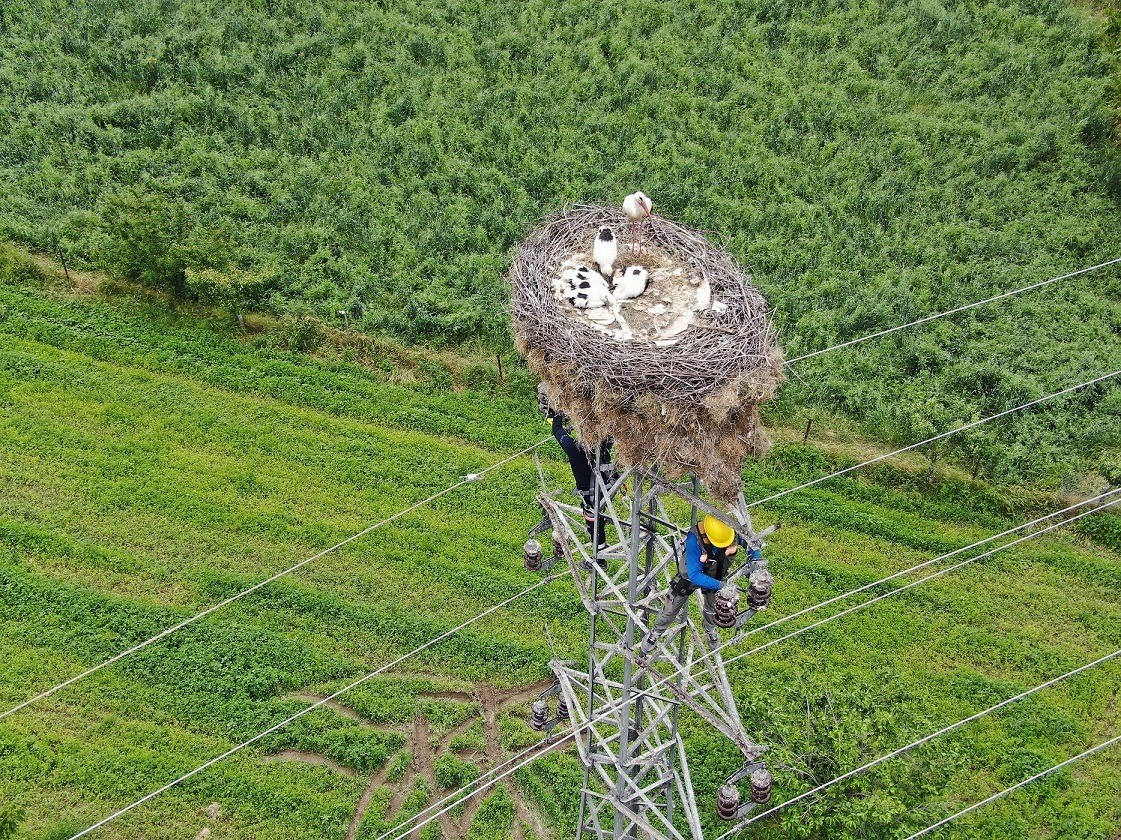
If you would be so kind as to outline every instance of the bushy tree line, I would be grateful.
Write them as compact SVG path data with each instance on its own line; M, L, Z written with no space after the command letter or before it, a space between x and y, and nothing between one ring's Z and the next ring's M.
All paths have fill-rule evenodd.
M1120 254L1121 168L1112 144L1109 58L1089 14L1061 0L945 1L678 3L419 2L140 0L18 0L0 11L0 235L227 308L260 307L337 319L340 309L358 326L426 343L508 343L501 276L514 245L543 214L570 200L615 200L639 185L654 197L657 211L708 230L750 266L772 305L790 356ZM1116 269L804 365L785 400L840 409L900 441L1115 368L1121 312ZM983 474L1044 474L1056 453L1117 467L1116 416L1097 409L1087 427L1080 418L1114 392L1103 389L1004 440L975 436L968 456Z

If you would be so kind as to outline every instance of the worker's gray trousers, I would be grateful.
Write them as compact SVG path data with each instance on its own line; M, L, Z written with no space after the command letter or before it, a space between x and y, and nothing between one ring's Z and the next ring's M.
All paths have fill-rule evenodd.
M687 609L691 593L676 595L671 592L667 593L665 604L651 627L651 634L659 639L683 611ZM715 627L713 620L716 591L700 590L703 596L704 602L702 610L703 625L706 630Z

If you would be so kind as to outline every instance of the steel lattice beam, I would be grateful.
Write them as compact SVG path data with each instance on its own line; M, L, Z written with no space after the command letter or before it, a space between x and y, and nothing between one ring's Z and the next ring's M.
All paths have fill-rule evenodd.
M591 620L588 668L556 660L551 663L574 727L579 728L578 751L586 772L580 807L579 836L597 838L656 838L660 840L702 840L702 829L685 750L677 725L679 708L690 709L731 740L753 767L766 748L753 742L741 722L719 652L711 653L692 612L686 609L679 624L666 632L648 658L638 652L676 572L687 528L676 524L663 505L663 495L677 496L689 506L692 524L700 512L718 515L756 546L761 542L742 503L734 513L718 511L697 497L696 486L681 486L647 470L630 470L618 476L596 469L597 538L601 529L607 546L597 552L580 507L561 500L558 493L543 492L538 499L553 530L555 551L566 563Z

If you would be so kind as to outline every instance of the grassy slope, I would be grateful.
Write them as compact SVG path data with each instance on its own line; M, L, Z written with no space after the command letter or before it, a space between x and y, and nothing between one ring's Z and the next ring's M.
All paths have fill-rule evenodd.
M95 260L104 234L95 223L110 195L137 185L187 209L183 238L231 238L238 265L276 269L282 308L309 307L330 320L344 306L364 325L430 341L507 340L499 279L511 248L547 209L572 200L616 200L636 185L653 195L660 212L713 232L757 273L792 355L1121 254L1116 200L1121 182L1110 144L1108 61L1088 15L1063 0L812 2L632 2L619 7L585 0L318 2L29 0L6 4L0 18L0 237ZM960 419L1118 367L1117 271L889 342L812 363L804 396L855 415L880 436L911 437L915 407ZM1023 427L985 466L995 474L1064 480L1051 470L1057 451L1094 461L1099 449L1121 449L1116 432L1082 425L1083 404L1046 426Z
M248 349L221 324L177 318L128 296L112 304L4 284L0 328L0 592L0 698L4 707L441 487L499 457L479 444L491 438L507 452L539 437L525 384L482 392L391 384L377 371ZM23 837L62 837L296 709L287 693L338 685L529 584L518 560L523 531L533 520L533 464L523 459L484 481L456 492L127 661L0 723L0 795L28 807ZM1065 535L980 564L735 667L744 715L774 747L780 790L789 793L810 774L821 779L1111 649L1121 641L1118 554ZM845 482L782 500L760 516L786 522L769 551L778 582L772 618L999 529L1043 501L1021 502L947 478L933 489L912 473L884 471L881 483ZM787 830L798 836L893 836L892 823L918 826L956 803L1073 753L1111 731L1119 670L1114 664L858 781L824 824L824 805L787 815ZM362 784L322 768L263 762L251 752L225 762L106 829L104 837L192 837L208 802L224 804L223 837L340 837ZM420 658L411 668L443 679L525 684L546 674L549 652L539 629L548 622L565 655L579 656L586 620L569 586L560 582ZM1121 776L1115 756L1105 755L971 820L964 836L1113 837L1121 823ZM266 746L308 746L360 770L374 768L400 745L392 737L356 732L334 713L325 713ZM835 464L817 449L788 444L749 474L749 497L825 471ZM733 752L689 721L697 791L709 804L718 780L737 764ZM564 758L522 780L558 822L571 819L572 764ZM416 684L386 678L349 701L376 719L398 719L415 709ZM548 447L545 468L563 481L566 470Z

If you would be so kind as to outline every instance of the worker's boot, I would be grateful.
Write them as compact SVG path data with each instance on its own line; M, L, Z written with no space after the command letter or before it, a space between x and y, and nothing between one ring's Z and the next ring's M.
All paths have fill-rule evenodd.
M639 654L644 658L648 658L655 648L660 637L652 629L644 638L640 645Z
M597 551L596 560L596 564L600 570L606 572L607 568L607 562L606 558L600 556ZM592 566L591 562L587 560L582 560L579 565L581 569L588 572L592 571Z
M593 506L594 496L592 491L578 491L577 492L581 499L581 506L586 527L590 538L596 538L596 519ZM607 517L600 517L598 540L596 548L598 553L607 547L606 528L608 521ZM597 561L603 566L606 561Z
M704 634L710 650L715 651L721 646L721 640L715 625L711 624L706 624L704 627Z

